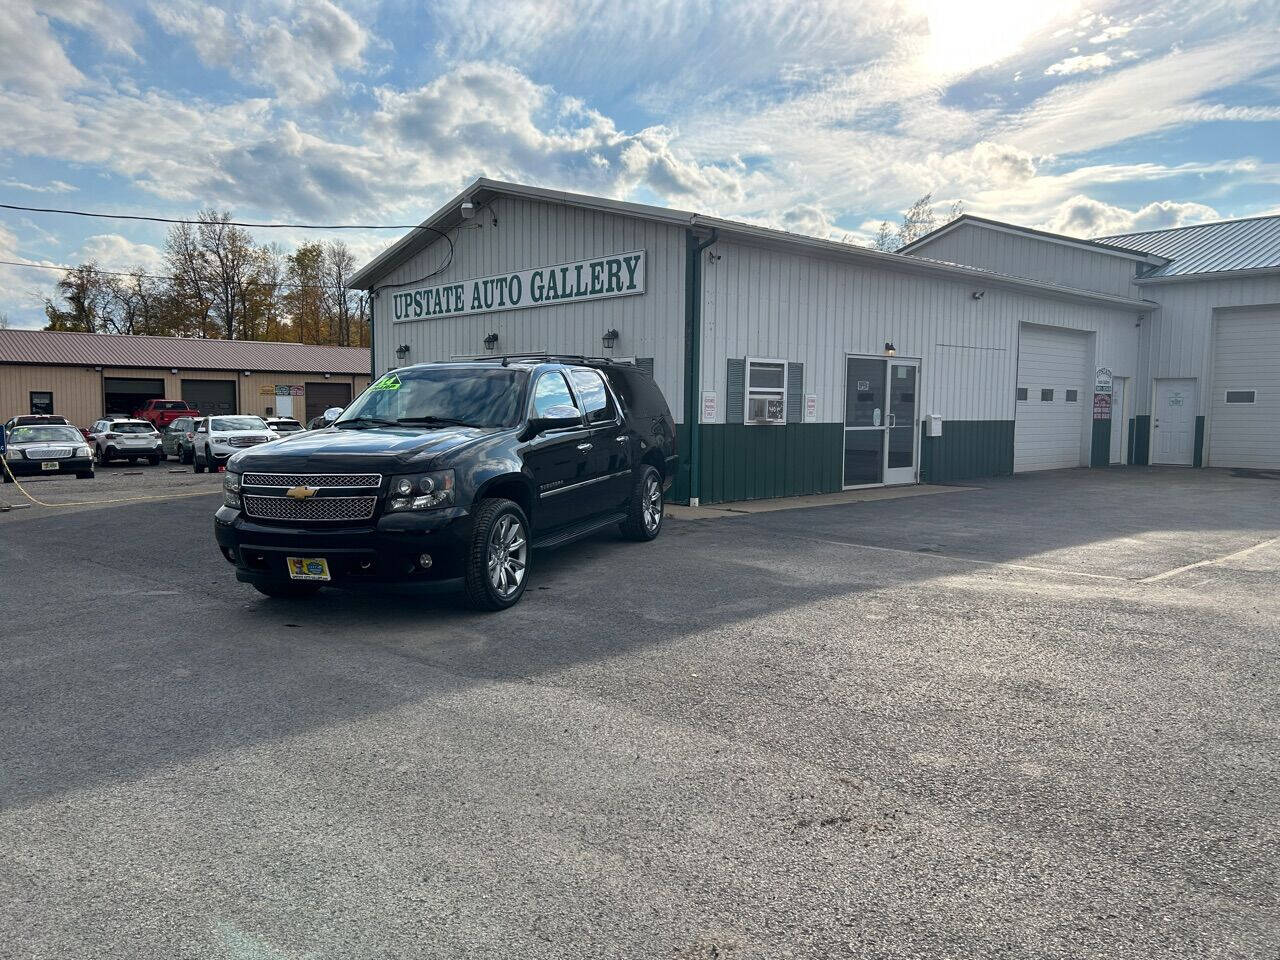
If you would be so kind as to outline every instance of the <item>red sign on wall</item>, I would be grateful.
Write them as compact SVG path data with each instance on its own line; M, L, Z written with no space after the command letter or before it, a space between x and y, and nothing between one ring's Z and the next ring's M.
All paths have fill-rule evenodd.
M1111 420L1112 404L1111 406L1112 396L1105 394L1095 394L1093 404L1093 420Z

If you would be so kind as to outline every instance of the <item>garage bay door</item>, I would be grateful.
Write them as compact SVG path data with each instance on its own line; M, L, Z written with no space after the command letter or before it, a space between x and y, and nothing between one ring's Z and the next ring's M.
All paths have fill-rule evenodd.
M1082 440L1086 402L1090 348L1089 334L1024 324L1020 330L1015 431L1014 472L1076 467L1082 464Z
M165 384L163 379L156 379L103 377L104 415L130 416L149 399L165 399Z
M318 417L331 407L346 407L351 401L351 385L346 383L324 382L305 382L304 389L306 422Z
M1218 318L1215 322L1213 380L1209 433L1209 462L1210 466L1272 468L1280 466L1280 309Z
M224 415L237 413L236 394L236 380L207 380L183 379L181 385L183 400L192 405L205 415Z

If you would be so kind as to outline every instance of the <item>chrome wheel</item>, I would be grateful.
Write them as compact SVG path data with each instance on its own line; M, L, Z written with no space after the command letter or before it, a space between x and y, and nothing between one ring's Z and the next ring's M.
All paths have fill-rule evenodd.
M520 588L526 571L528 551L527 535L519 518L507 512L495 521L489 538L488 561L488 572L490 583L495 593L504 600L513 596Z
M643 494L642 511L643 521L647 532L652 533L657 530L662 520L663 504L662 491L658 478L651 473L646 481Z

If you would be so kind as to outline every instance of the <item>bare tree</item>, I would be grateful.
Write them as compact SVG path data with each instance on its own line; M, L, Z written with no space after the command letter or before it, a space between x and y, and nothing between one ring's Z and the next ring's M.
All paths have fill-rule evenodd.
M94 333L111 332L114 326L112 278L100 272L94 263L89 262L67 271L57 283L55 289L60 303L51 298L45 299L45 312L49 323L45 329Z
M12 326L10 318L7 313L0 312L0 329L8 329Z
M879 251L886 252L893 252L897 247L889 221L883 220L880 225L873 243L873 248Z
M344 346L359 345L364 339L362 331L356 329L361 323L362 316L357 295L348 286L356 266L355 257L343 241L332 241L325 245L322 263L326 305L333 320L335 338L332 342Z

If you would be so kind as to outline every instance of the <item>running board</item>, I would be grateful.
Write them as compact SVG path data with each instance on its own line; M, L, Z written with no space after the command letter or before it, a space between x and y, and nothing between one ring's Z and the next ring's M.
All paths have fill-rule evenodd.
M626 519L626 513L618 512L599 517L567 527L549 534L543 538L533 540L534 549L542 549L560 546L589 535L611 525L618 524Z

